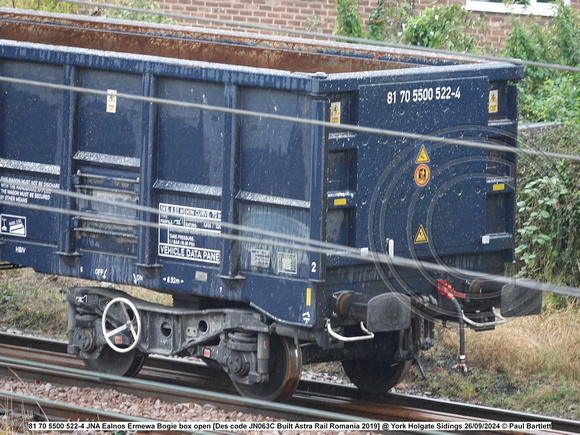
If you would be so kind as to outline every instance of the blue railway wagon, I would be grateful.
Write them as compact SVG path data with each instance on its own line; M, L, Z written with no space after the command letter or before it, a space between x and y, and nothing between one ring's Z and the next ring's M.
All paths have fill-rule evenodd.
M502 274L506 263L513 262L516 159L512 152L453 144L454 139L516 147L518 93L513 83L522 78L522 68L507 63L474 61L456 56L305 40L2 10L0 32L0 259L47 273L140 286L173 295L173 308L151 304L106 286L69 288L69 351L83 359L90 369L135 376L149 353L196 356L226 371L241 394L271 400L287 399L296 390L303 363L340 359L351 381L367 393L383 393L400 381L421 349L430 347L434 322L440 320L466 322L476 329L491 329L502 317L537 313L542 300L514 287L479 278L481 273ZM400 259L419 260L441 266L438 270L401 264ZM372 128L412 133L412 137L384 134ZM457 268L474 270L474 277L457 272Z

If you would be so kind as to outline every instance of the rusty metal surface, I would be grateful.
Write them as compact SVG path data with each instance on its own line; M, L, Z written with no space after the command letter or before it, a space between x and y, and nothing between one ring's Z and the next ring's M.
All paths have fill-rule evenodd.
M276 69L309 73L324 72L328 74L361 71L371 71L433 65L474 62L462 57L394 49L262 35L140 23L80 16L72 16L5 9L0 9L0 38L12 40L111 51L229 64L243 66Z

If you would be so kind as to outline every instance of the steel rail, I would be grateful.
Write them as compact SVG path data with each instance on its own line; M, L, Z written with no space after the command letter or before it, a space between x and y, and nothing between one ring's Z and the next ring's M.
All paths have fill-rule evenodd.
M341 415L355 415L360 418L384 421L474 421L525 422L551 423L553 428L549 433L580 433L580 422L554 417L550 417L461 403L438 399L413 396L396 393L390 393L382 397L367 397L353 386L333 384L323 382L302 380L296 393L290 403L301 408L333 410ZM226 375L209 368L204 364L181 359L157 357L150 357L146 361L141 377L188 385L198 385L204 379L211 378L210 383L204 383L204 388L212 388L221 392L233 392ZM0 343L20 343L27 348L52 349L53 353L67 351L65 342L46 341L41 338L16 336L8 334L0 334ZM159 396L164 400L191 400L191 396L176 396L172 394ZM82 362L71 356L66 356L64 364L73 364L81 368ZM276 418L290 419L293 417L280 413L273 413ZM86 371L86 376L93 378L100 375ZM123 383L118 386L116 382L111 388L123 387ZM135 390L130 386L128 391L135 394ZM25 355L23 350L17 356Z
M84 386L88 378L93 380L94 386L107 388L141 397L153 397L168 401L199 401L210 403L223 409L239 412L242 405L245 412L264 414L265 411L269 416L290 421L345 422L370 422L381 423L381 421L372 419L372 413L362 417L355 414L343 414L331 411L331 406L318 406L314 408L301 407L294 402L290 404L280 404L233 396L215 391L215 371L205 367L205 371L212 373L206 376L210 385L207 391L171 384L161 384L157 381L145 380L138 378L124 378L92 372L86 370L63 367L32 361L36 357L27 352L28 360L1 356L9 349L0 345L0 375L11 376L3 372L5 366L9 373L17 372L20 378L49 380L56 384L78 386L81 382ZM24 397L11 393L0 391L0 396L29 402L34 406L35 397ZM438 421L454 421L444 414L432 413ZM90 409L82 408L80 418L90 418ZM40 404L58 408L60 403L39 401ZM72 417L77 418L74 412L74 405L65 405L65 410L73 412ZM131 416L120 415L120 421L134 421ZM443 432L433 431L420 431L424 433L434 435L443 435ZM412 411L404 413L407 422L411 417ZM176 382L175 372L171 381ZM334 406L332 409L342 410L342 408ZM66 416L71 419L71 415L67 412ZM158 375L153 377L158 381ZM111 419L116 420L114 414Z
M291 421L304 421L305 415L309 420L320 421L368 422L376 421L451 422L463 421L484 422L483 418L469 418L438 411L426 411L393 405L383 406L360 400L355 400L339 396L301 392L287 405L281 405L284 411L273 411L269 408L266 412L270 416ZM163 384L160 388L143 388L137 379L122 378L114 382L104 380L102 374L86 371L86 378L82 374L83 370L64 368L50 364L31 361L21 359L0 357L0 375L4 366L11 372L16 371L21 378L40 379L63 385L86 385L87 379L93 378L93 387L103 387L143 397L153 397L168 401L194 401L207 398L203 395L183 393L187 387L181 387L179 392L174 392L174 385ZM223 409L240 411L239 405L228 404L223 408L224 401L215 402L213 398L207 401ZM207 377L213 381L214 371L201 365L196 366L209 373ZM259 407L255 409L248 409L248 412L264 413L265 407ZM424 433L438 435L443 433L435 431L420 431ZM215 383L207 388L216 390ZM164 388L170 391L172 395L168 396ZM128 421L131 417L126 417L120 421ZM154 386L157 381L149 381ZM208 391L209 396L213 396L212 392ZM0 397L5 394L0 391ZM264 402L267 406L271 402Z
M163 383L141 377L135 378L129 378L94 372L79 368L69 367L71 356L66 355L64 364L49 364L45 362L36 362L36 353L26 352L26 359L0 355L0 365L12 369L36 375L43 374L62 377L69 376L76 382L81 380L98 384L99 386L108 385L117 389L124 385L134 394L140 393L148 397L155 393L164 391L174 398L211 402L225 409L238 410L242 407L280 415L293 416L294 420L298 416L319 421L368 422L370 419L328 411L304 408L294 405L270 402L236 396L217 391L203 390L187 386ZM2 353L11 355L10 347L3 346ZM214 382L215 373L213 369L210 381ZM16 356L23 356L20 351L16 350ZM47 355L43 355L38 359L43 360ZM181 376L180 382L184 381L185 377ZM78 360L79 366L83 363Z
M118 413L77 406L61 402L54 401L34 396L20 394L4 391L0 391L0 396L11 401L31 412L36 416L43 416L40 418L33 418L33 421L43 420L52 422L99 421L133 422L154 423L162 423L158 420L150 419ZM184 433L209 434L209 432L191 431L183 430ZM147 433L157 434L161 434L166 432L156 430Z

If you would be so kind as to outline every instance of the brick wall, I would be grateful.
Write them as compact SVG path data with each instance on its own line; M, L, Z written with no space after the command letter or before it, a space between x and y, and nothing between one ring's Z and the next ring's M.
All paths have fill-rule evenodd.
M334 0L158 0L163 10L170 12L209 19L232 21L237 21L254 25L301 30L311 29L314 23L317 31L329 34L333 31L336 15ZM483 45L487 45L493 50L501 47L510 26L510 19L508 14L487 12L485 16L485 21L489 29L488 33L481 40ZM363 27L367 22L368 17L378 0L360 0L359 6ZM219 25L191 20L189 24L200 26L228 28L234 30L245 30L238 27ZM432 4L433 0L413 0L415 10L420 11ZM458 3L464 5L466 0L439 0L440 4ZM571 4L576 10L580 10L580 0L571 0Z
M235 21L273 27L281 27L301 30L305 30L310 16L315 17L322 23L319 28L323 33L331 33L333 28L336 15L333 0L320 0L316 1L308 0L162 0L158 2L164 10L177 13L213 19ZM203 26L207 24L192 19L191 23Z

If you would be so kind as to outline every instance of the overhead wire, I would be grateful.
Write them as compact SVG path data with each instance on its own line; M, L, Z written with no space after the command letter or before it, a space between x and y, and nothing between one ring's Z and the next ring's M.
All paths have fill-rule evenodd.
M366 127L358 125L338 124L322 121L253 111L200 104L122 93L117 93L118 98L179 106L212 111L265 118L282 121L294 122L355 132L383 135L438 143L443 142L450 144L484 149L490 151L506 152L524 155L531 155L575 161L580 161L580 156L544 151L516 148L510 146L470 141L452 138L445 138L429 135ZM344 41L345 37L291 29L287 29L229 20L222 20L130 7L98 2L89 2L81 0L66 0L65 2L74 4L97 7L103 7L125 11L159 15L174 18L203 21L215 24L231 25L275 32L285 32L302 36L315 36ZM508 61L523 65L538 66L557 69L569 67L551 64L542 64L514 59L474 55L446 50L440 50L421 47L387 43L380 41L373 41L375 45L424 51L465 56L483 60ZM0 81L44 87L66 91L89 93L99 95L109 95L105 91L29 80L1 77ZM359 38L346 38L350 42L369 42L368 40ZM579 73L580 68L576 69Z
M527 279L516 279L509 277L468 270L443 264L439 264L373 251L362 250L358 248L301 237L228 222L220 221L220 226L229 229L232 233L219 233L203 232L204 236L240 242L253 243L308 252L373 263L377 265L391 265L399 267L418 269L438 273L451 273L472 279L480 279L508 285L516 283L520 287L537 291L544 291L560 295L580 298L580 289L572 287L539 282ZM182 214L167 212L161 213L159 209L85 194L47 187L32 187L28 184L13 180L5 181L0 176L0 183L48 192L76 199L90 201L112 206L116 208L120 207L139 212L170 217L183 218ZM83 219L96 220L98 215L91 212L72 209L68 210L57 207L44 206L38 204L18 203L16 206L29 209L72 216ZM106 223L117 225L134 226L141 226L158 230L172 226L155 222L110 215L106 214ZM180 231L199 235L200 229L180 227ZM199 222L215 223L212 219L201 217L190 218ZM15 202L0 199L0 204L15 206ZM245 235L239 233L253 234L254 236ZM262 236L267 238L254 237Z
M298 249L328 255L405 267L421 268L432 272L452 272L462 275L481 278L509 284L513 284L513 278L487 274L396 256L375 252L362 253L360 249L294 236L290 236L225 222L220 222L221 226L230 229L232 233L221 233L217 237L241 242L269 244L285 248ZM383 135L424 141L441 142L448 144L480 148L488 150L514 153L580 161L580 156L523 149L509 146L486 143L367 127L355 125L337 124L324 121L216 106L122 93L116 93L118 98L157 104L164 104L200 110L209 110L243 116L250 116L288 122L301 123L309 125L369 134ZM108 91L0 76L0 82L48 88L63 91L108 96ZM569 296L580 297L580 289L537 282L529 280L518 280L518 285L532 290L545 291ZM17 204L17 206L94 219L96 215L76 210L66 210L34 204ZM122 225L138 225L159 229L159 223L121 218L107 215L107 220ZM108 202L102 198L70 192L42 187L41 190L49 190L54 193L92 201ZM72 3L151 13L152 11L77 0L68 0ZM157 209L113 201L110 205L128 207L144 213L159 214ZM249 233L271 238L265 239L236 234L234 232ZM0 200L0 204L15 205L12 201ZM197 19L196 17L180 16L185 19ZM222 23L223 20L208 20L207 21ZM161 13L166 16L174 16L177 14ZM298 32L303 36L310 32ZM392 47L392 44L376 44ZM9 184L19 184L11 180ZM345 40L344 36L336 39ZM407 49L416 47L403 46ZM327 35L315 34L319 37Z
M287 122L299 123L308 125L361 133L422 141L429 141L435 143L444 143L450 145L456 145L493 151L511 153L522 155L536 156L580 162L580 156L560 153L521 148L505 145L486 143L433 135L399 131L349 124L338 124L320 120L303 118L249 110L167 99L118 92L114 94L117 98L143 102L168 105L186 108L219 112L242 116L248 116ZM39 81L0 76L0 82L39 87L56 90L105 96L111 95L108 91L82 87L58 84Z

